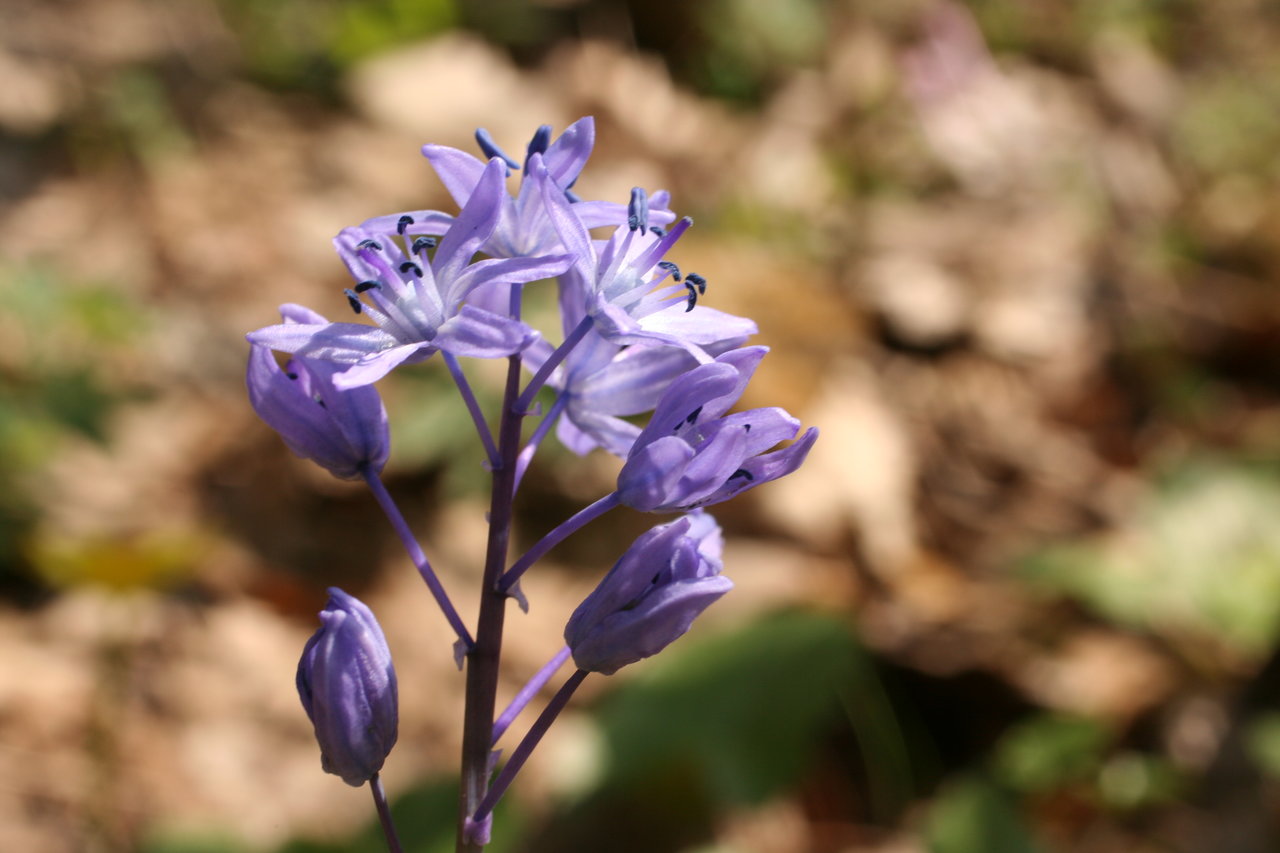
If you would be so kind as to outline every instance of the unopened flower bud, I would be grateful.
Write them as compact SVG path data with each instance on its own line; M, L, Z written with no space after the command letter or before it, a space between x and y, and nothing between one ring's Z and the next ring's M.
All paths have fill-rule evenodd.
M398 719L397 682L387 642L372 612L360 601L335 587L329 589L330 599L320 615L321 627L306 643L297 672L297 687L304 708L312 722L320 746L323 770L341 777L348 784L357 787L367 782L379 771L397 738Z
M655 654L684 634L702 611L732 587L731 581L721 575L721 530L710 515L696 512L642 534L571 616L564 633L578 669L607 674Z

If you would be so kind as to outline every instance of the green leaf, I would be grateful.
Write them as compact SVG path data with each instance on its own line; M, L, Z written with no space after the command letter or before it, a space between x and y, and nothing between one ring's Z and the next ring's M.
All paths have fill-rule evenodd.
M945 789L933 803L927 818L926 837L930 853L1040 853L1043 848L1037 844L1029 828L1010 797L988 781L974 777L959 782Z

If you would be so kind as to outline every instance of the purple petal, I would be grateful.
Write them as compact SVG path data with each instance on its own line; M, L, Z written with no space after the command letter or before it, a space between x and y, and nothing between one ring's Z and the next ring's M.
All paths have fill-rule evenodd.
M639 320L640 328L646 332L657 333L704 347L737 347L759 331L756 323L750 319L733 315L700 305L689 312L683 302L647 315Z
M366 357L340 373L334 376L333 385L339 389L351 389L371 384L383 378L396 367L417 356L419 361L433 353L438 347L421 343L412 343L397 346Z
M685 468L694 457L694 451L684 440L668 435L643 444L643 432L620 471L617 483L619 496L622 503L640 511L653 511L669 502L668 498L676 489Z
M457 277L493 233L502 211L502 202L509 202L505 188L506 166L496 158L485 167L467 202L438 246L432 264L438 281L444 288Z
M648 424L637 440L638 446L663 437L668 437L680 430L686 430L699 422L714 419L714 415L703 414L709 401L723 398L739 388L739 373L731 364L711 363L698 366L675 380L664 394Z
M548 148L543 156L552 179L563 189L569 187L576 180L593 150L595 131L593 117L588 116L580 119L569 126Z
M426 157L459 208L465 207L469 200L486 167L485 162L461 150L441 145L424 145L421 152Z
M724 485L739 469L747 457L746 448L749 435L744 428L722 431L696 449L696 454L683 471L678 486L664 503L670 506L695 506Z
M453 305L465 298L470 290L481 284L521 284L555 277L566 271L573 259L570 255L507 258L482 260L471 265L449 284L449 293L445 294L446 305Z
M622 351L606 366L590 375L574 388L575 396L583 407L613 415L634 415L653 409L662 395L675 379L697 366L696 360L686 352L678 348L653 346L645 347L636 346Z
M309 323L287 323L265 327L250 333L245 337L252 343L264 345L281 352L296 353L308 357L346 364L350 364L400 345L399 341L380 328L360 324L340 323L313 324Z
M754 457L745 461L741 467L749 476L733 477L720 489L704 501L704 505L714 504L731 498L763 483L780 478L794 471L803 463L818 435L817 427L808 429L794 444L780 450Z
M433 341L433 345L454 355L481 358L495 358L508 356L521 350L533 342L537 333L519 321L470 306L464 306L458 314L444 323Z
M415 210L369 218L358 226L361 231L383 235L398 234L412 236L428 235L436 237L447 232L454 220L454 216L437 210ZM413 221L402 225L405 216Z

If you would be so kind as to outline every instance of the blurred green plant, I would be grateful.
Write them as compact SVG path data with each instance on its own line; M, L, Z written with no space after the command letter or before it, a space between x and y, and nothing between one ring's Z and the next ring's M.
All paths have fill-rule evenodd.
M331 93L340 71L355 62L401 44L408 43L449 29L457 23L458 11L453 0L268 0L221 0L220 4L244 54L248 75L276 88Z
M1029 826L1020 813L1015 798L985 778L975 775L955 782L943 790L931 805L926 822L925 837L930 853L1040 853L1045 849L1036 841Z
M139 393L124 380L107 375L108 354L119 355L131 348L146 320L133 304L108 283L73 283L42 266L0 267L0 297L9 309L0 321L0 588L30 579L25 541L38 516L30 490L37 486L39 470L56 454L63 438L75 434L97 442L106 442L106 419L115 406Z
M1112 622L1151 631L1174 639L1190 634L1192 638L1213 639L1246 654L1259 654L1270 648L1280 633L1280 493L1280 476L1259 466L1248 467L1225 460L1198 459L1184 463L1170 475L1159 478L1128 528L1108 537L1053 546L1026 559L1021 573L1033 586L1077 599Z
M1095 775L1102 761L1109 736L1100 722L1088 718L1051 714L1037 716L1016 726L1004 735L998 743L993 756L994 774L1005 785L1015 790L1030 793L1046 792L1088 779Z

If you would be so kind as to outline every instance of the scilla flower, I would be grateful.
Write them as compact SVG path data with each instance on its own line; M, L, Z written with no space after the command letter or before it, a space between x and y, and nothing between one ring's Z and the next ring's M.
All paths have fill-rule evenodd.
M333 378L340 366L295 355L282 370L268 346L255 344L251 348L246 379L251 404L259 416L278 433L297 455L314 461L338 477L355 478L366 470L379 474L386 461L389 445L388 421L380 396L372 386L343 390L334 387ZM327 323L324 317L302 306L286 304L279 309L286 325Z
M687 510L724 501L744 491L792 472L802 463L817 436L817 428L811 428L796 442L781 450L766 452L779 443L796 437L800 422L780 408L764 408L724 415L737 400L768 348L748 347L724 353L712 363L701 365L677 378L665 392L647 426L637 438L618 477L618 494L622 503L640 511L658 512Z
M655 655L687 631L696 617L734 585L721 574L722 532L711 516L699 512L654 528L639 537L594 590L573 613L565 629L565 638L578 669L608 675L631 663Z
M378 773L397 738L398 713L396 676L385 637L368 606L337 588L329 588L330 599L320 615L321 627L306 644L298 668L296 680L301 703L312 722L321 751L322 767L327 772L340 776L347 784L358 787L371 780Z

